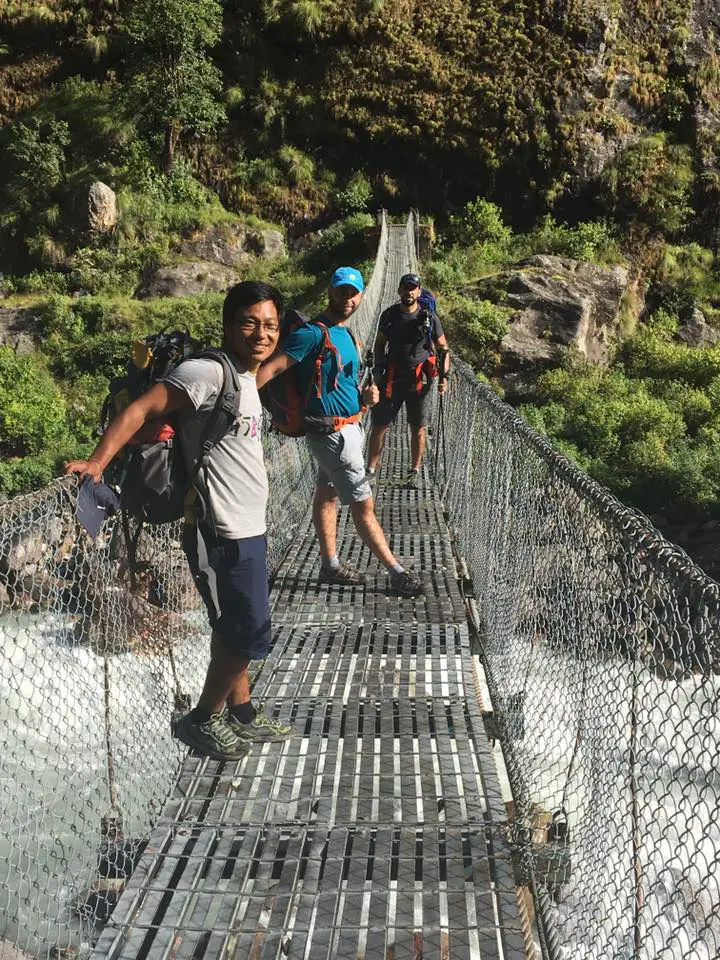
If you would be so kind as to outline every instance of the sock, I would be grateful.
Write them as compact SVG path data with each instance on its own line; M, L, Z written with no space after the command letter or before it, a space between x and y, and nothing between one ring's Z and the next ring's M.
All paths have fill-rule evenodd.
M367 475L370 476L374 476L376 471L375 472L375 468L372 468L368 467L366 471Z
M337 553L328 557L323 557L321 562L323 569L330 571L339 569L340 565Z
M211 712L203 709L197 706L191 710L189 714L189 719L195 723L201 723L208 722L212 716Z
M419 475L420 469L419 467L413 467L410 472L414 474Z
M240 723L247 724L251 723L255 716L255 711L252 702L250 700L246 703L235 705L230 707L230 712Z
M401 574L405 572L405 568L400 564L399 563L395 563L392 568L392 572L397 574Z

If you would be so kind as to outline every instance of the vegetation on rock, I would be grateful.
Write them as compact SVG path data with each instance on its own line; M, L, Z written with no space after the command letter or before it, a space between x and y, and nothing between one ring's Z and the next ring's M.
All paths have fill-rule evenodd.
M372 255L365 239L379 205L399 215L414 205L435 221L440 237L424 275L438 293L452 343L492 382L512 311L481 293L496 274L536 252L605 264L627 263L633 280L625 317L608 369L591 367L570 353L559 367L544 374L524 414L619 495L645 510L711 514L718 510L717 346L688 347L678 341L684 325L699 312L710 328L720 324L720 63L694 0L616 0L610 3L439 0L430 6L404 0L119 0L13 0L0 11L0 288L7 306L28 306L39 316L43 332L37 355L29 358L0 353L0 491L11 494L45 481L65 455L90 448L106 380L125 363L129 338L172 322L206 339L218 334L220 295L139 301L135 294L155 269L188 258L190 237L263 229L269 222L285 229L292 253L288 258L244 257L232 266L240 275L274 280L291 300L310 309L320 305L326 272L340 261L360 262ZM88 186L98 181L115 191L119 213L118 224L102 236L87 230ZM52 399L53 414L41 430L31 395L36 388Z

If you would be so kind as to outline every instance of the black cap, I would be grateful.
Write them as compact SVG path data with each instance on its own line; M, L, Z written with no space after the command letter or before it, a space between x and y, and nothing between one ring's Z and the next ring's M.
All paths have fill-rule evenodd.
M399 286L405 286L410 288L419 287L422 285L419 277L416 274L410 273L402 276L399 282Z

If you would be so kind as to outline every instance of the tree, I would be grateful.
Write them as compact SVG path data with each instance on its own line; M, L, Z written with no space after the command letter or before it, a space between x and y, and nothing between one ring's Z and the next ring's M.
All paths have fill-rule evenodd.
M149 131L160 129L164 133L163 162L166 171L171 170L178 141L184 133L202 134L212 131L225 117L225 110L220 101L222 93L221 73L207 54L217 43L222 31L222 8L219 0L135 0L130 4L126 24L126 34L132 45L132 65L131 96L141 120Z

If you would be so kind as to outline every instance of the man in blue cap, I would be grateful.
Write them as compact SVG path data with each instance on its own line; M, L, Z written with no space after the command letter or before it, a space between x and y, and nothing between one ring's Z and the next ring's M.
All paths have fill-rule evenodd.
M372 491L365 473L363 447L362 408L377 403L380 395L376 386L368 386L361 392L359 388L360 358L357 345L346 325L363 300L364 283L361 273L353 267L340 267L331 277L328 293L328 305L316 321L296 328L282 344L281 352L263 364L257 376L258 388L294 365L299 365L301 395L309 397L306 411L309 417L336 418L337 428L329 433L306 433L308 446L318 465L317 483L313 503L313 519L322 557L321 577L324 581L344 585L360 584L365 579L357 570L339 561L337 554L337 499L349 506L357 530L364 543L388 570L393 590L404 596L415 596L422 592L422 581L417 575L403 568L391 551L375 513ZM324 341L324 334L318 323L326 325L334 352L322 360L320 389L314 389L315 366Z

